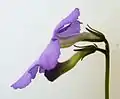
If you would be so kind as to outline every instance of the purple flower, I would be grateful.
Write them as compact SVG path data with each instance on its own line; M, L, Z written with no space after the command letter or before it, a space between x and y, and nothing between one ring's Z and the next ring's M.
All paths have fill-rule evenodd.
M80 14L79 9L77 8L75 8L70 14L57 25L53 33L53 35L50 41L50 42L39 58L39 59L34 62L28 69L24 74L18 81L11 85L14 89L20 88L21 89L25 87L30 84L32 79L34 79L38 71L40 72L38 73L43 73L47 70L48 71L56 67L57 63L58 63L58 59L60 55L60 44L59 39L57 35L58 34L62 36L68 37L66 36L71 36L80 32L80 22L77 20Z

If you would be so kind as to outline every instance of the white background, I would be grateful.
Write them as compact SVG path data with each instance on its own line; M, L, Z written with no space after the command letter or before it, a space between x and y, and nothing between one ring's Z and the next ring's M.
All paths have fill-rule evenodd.
M65 74L52 83L47 81L47 79L42 75L38 75L29 86L21 90L15 90L10 87L11 84L19 78L32 63L36 59L37 59L48 43L52 34L53 30L60 20L69 14L74 8L78 7L81 13L80 20L86 25L87 23L93 27L105 33L107 39L109 40L111 49L111 68L110 99L120 99L120 65L119 61L120 51L120 19L120 4L119 0L0 0L0 99L104 99L104 56L100 53L96 53L90 56L85 58L84 61L78 63L76 67L69 72ZM62 50L61 60L65 60L71 56L71 51L73 48Z

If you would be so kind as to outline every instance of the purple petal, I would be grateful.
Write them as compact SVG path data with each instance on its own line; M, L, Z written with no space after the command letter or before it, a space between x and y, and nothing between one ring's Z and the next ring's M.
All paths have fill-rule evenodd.
M64 28L59 31L60 34L58 35L65 36L70 36L71 35L80 33L80 22L79 21L75 21L68 27L66 28L68 29L64 29Z
M26 72L17 82L10 86L13 87L15 89L20 88L21 89L25 87L30 83L31 83L31 77L30 73Z
M20 89L24 88L31 83L31 80L34 79L37 73L38 69L38 62L36 62L31 65L31 66L24 74L19 80L12 85L10 86L13 87L15 89L20 88Z
M51 41L48 45L47 47L41 55L39 59L40 68L39 72L41 73L42 71L47 70L53 69L56 65L60 54L60 48L59 41L57 40L51 40Z
M64 25L69 24L77 20L80 14L79 9L77 8L75 8L70 14L57 25L55 29L55 33L57 33L58 32L60 28L64 27Z
M38 66L36 66L32 68L27 72L31 74L31 78L34 79L36 76L36 74L38 70Z

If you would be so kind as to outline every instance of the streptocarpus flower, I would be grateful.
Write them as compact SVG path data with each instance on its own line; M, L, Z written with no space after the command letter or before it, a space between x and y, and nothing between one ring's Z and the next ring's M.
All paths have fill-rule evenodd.
M75 8L74 11L73 11L64 19L57 25L53 33L53 37L51 38L50 42L39 58L39 59L36 60L28 69L18 81L11 85L14 89L20 88L20 89L25 87L30 84L32 79L34 79L38 71L40 72L38 73L43 73L47 70L48 71L56 67L57 63L58 63L58 59L60 55L60 46L61 48L59 38L57 35L59 34L61 36L66 36L64 37L75 35L78 33L80 33L80 22L77 20L80 14L79 9L77 8Z

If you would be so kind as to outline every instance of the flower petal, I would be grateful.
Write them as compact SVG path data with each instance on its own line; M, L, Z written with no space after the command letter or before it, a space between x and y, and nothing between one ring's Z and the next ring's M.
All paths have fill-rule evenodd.
M48 45L47 47L41 55L39 59L40 69L39 71L40 73L45 70L49 70L54 68L56 66L58 58L59 58L60 52L60 45L58 40L51 40L51 41Z
M58 32L60 28L64 27L64 25L71 23L77 20L79 15L80 15L79 9L77 8L75 8L70 14L57 25L55 29L55 33L57 33Z
M58 33L61 33L58 35L63 36L71 36L71 35L80 33L80 22L79 21L75 21L72 23L71 24L68 28L67 26L67 30L66 27L64 30L64 28L59 31Z
M13 87L15 89L20 88L20 89L24 88L31 83L31 80L35 78L36 74L37 74L38 68L39 65L37 63L39 62L36 62L31 65L31 66L24 74L18 81L11 85L11 87Z
M21 88L19 89L25 88L30 82L31 84L31 76L27 71L17 82L10 86L13 87L14 89Z

